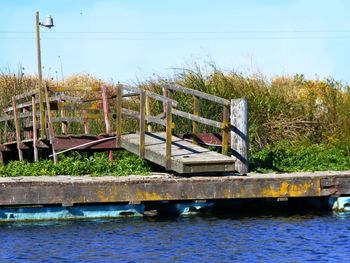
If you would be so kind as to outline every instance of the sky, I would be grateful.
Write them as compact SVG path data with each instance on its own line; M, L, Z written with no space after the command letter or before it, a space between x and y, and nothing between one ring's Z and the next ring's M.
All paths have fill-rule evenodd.
M43 76L60 79L76 73L86 73L111 82L133 82L145 80L158 76L168 77L182 69L192 69L196 64L206 68L212 64L225 71L237 71L247 74L261 73L268 76L303 74L309 78L324 78L330 76L349 83L350 77L348 66L350 59L350 21L348 14L350 7L350 1L343 0L217 0L88 0L0 0L0 71L16 72L20 64L25 74L37 74L37 61L35 31L35 12L39 10L41 22L49 13L53 17L55 26L50 29L41 27L41 41Z

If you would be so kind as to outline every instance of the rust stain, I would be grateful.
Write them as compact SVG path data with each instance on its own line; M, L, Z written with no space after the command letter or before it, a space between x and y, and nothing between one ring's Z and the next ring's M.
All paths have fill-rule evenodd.
M261 190L261 197L291 197L306 196L311 194L309 193L313 193L315 192L315 188L313 182L295 183L282 182L279 188L275 188L271 186L267 188ZM319 192L319 190L316 191Z

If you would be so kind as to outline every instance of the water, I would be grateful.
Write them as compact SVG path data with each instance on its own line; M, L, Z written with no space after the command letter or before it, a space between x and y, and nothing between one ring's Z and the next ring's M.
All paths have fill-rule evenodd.
M350 254L350 217L340 217L330 213L310 213L297 215L231 216L183 217L163 219L129 219L107 220L53 222L43 223L17 223L0 225L0 262L233 262L348 262Z

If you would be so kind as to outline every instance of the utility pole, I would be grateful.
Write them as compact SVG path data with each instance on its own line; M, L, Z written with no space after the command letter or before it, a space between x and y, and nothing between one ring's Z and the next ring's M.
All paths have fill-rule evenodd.
M44 102L44 89L42 81L42 72L41 57L40 36L40 26L43 26L49 28L49 29L54 26L53 24L53 20L51 16L47 16L45 20L45 23L41 23L39 17L39 13L37 10L36 15L36 35L37 49L38 71L38 76L39 82L38 80L39 96L39 102L40 124L40 138L45 138L46 136L46 128Z

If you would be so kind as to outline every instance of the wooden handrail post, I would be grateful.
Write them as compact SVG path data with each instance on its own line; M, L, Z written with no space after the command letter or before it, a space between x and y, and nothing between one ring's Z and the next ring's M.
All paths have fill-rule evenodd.
M32 116L33 134L33 147L34 161L37 162L39 158L38 153L37 142L38 138L37 133L37 127L36 110L36 105L35 96L36 95L32 96Z
M192 122L193 136L193 144L198 144L199 126L199 125L198 121L194 121ZM195 96L193 96L194 101L193 102L193 115L195 116L199 116L199 112L200 106L199 97Z
M107 91L106 86L101 86L102 100L104 116L105 125L106 129L106 133L109 134L110 134L110 128L109 113L108 102L107 95Z
M233 155L236 159L235 167L238 172L242 174L248 173L249 167L249 148L248 125L248 103L247 99L235 99L231 101L231 147L233 151Z
M150 103L150 99L147 95L146 97L146 103L145 107L146 113L147 116L151 116L151 111L150 107L151 107ZM151 123L147 122L147 130L148 132L152 132L152 127Z
M50 99L49 100L48 88L47 84L44 86L45 88L44 92L45 96L46 105L47 113L47 118L49 137L52 150L53 160L54 160L54 164L57 164L58 162L58 157L56 154L56 152L54 146L54 140L55 134L54 136L54 131L51 114Z
M166 104L166 162L165 166L166 170L171 170L171 156L172 138L172 131L173 127L172 116L172 103L171 101L167 101Z
M16 100L14 96L12 98L12 103L14 118L16 134L16 141L18 153L19 159L21 162L23 159L23 153L21 147L21 140L20 129L20 125L17 111Z
M140 93L140 132L140 136L139 155L142 160L143 159L145 158L145 116L146 98L146 92L142 90Z
M229 134L230 116L230 111L229 106L223 106L223 115L222 140L222 154L227 155L228 153Z
M116 98L116 147L121 147L121 143L122 125L122 89L121 87L117 87L116 89L117 93Z

